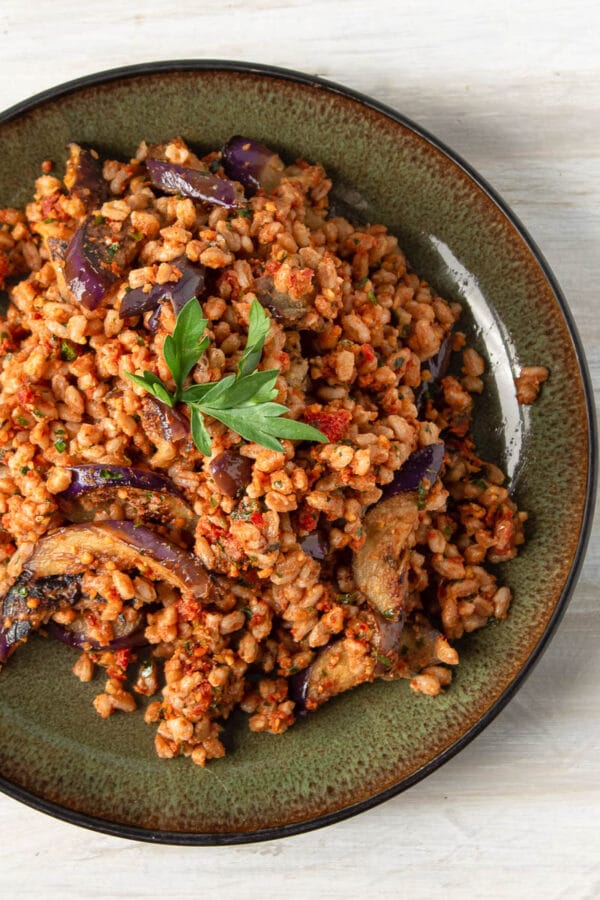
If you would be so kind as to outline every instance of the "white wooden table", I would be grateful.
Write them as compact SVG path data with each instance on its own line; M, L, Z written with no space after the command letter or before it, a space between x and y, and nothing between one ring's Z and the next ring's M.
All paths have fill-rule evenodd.
M83 3L79 0L0 0L1 54L0 109L56 83L104 68L155 59L205 57L255 60L300 69L345 83L400 109L460 152L500 191L540 244L563 287L579 325L596 384L600 385L600 326L598 322L600 271L600 21L597 0L489 0L485 4L464 0L388 0L177 0ZM0 896L7 898L211 897L294 898L572 898L600 898L600 618L599 614L600 550L597 527L579 584L554 642L516 699L474 743L430 778L381 807L325 830L277 842L237 847L192 849L149 846L98 835L58 822L0 795Z

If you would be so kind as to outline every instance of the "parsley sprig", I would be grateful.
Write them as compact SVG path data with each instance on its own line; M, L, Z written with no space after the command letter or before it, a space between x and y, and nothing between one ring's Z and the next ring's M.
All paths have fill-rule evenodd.
M273 402L278 393L275 385L279 370L275 369L261 371L257 369L270 328L270 319L258 301L253 301L250 309L247 341L235 374L230 374L218 381L184 387L185 381L195 365L210 344L210 339L203 335L209 322L204 317L198 299L194 297L187 302L178 315L173 334L166 337L163 347L163 354L176 386L175 392L171 393L159 377L146 370L142 376L126 373L129 378L159 400L171 407L182 401L189 407L191 415L191 432L196 447L205 455L211 454L211 439L203 416L209 416L218 420L245 439L279 452L284 450L279 438L328 442L326 436L310 425L283 417L289 410L283 404Z

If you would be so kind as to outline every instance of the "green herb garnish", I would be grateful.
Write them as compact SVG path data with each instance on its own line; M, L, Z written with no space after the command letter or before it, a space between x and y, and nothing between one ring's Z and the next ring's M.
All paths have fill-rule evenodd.
M119 480L124 478L123 474L114 470L108 469L102 469L99 474L101 478L106 480L110 479L114 479Z
M67 445L64 439L60 438L59 438L54 442L54 446L57 451L57 452L62 453L66 450Z
M417 496L418 500L417 505L419 510L424 509L427 495L428 491L422 483L420 483L417 489Z
M15 417L18 424L24 427L29 427L29 423L28 419L23 416L18 415L20 416Z
M118 251L120 246L118 242L114 242L109 245L107 249L107 255L110 260L112 260Z
M374 292L372 290L367 293L367 296L369 300L372 304L377 304L377 298Z
M176 385L175 392L171 394L159 377L146 370L142 376L126 373L130 379L171 408L178 402L186 403L191 413L191 432L196 447L205 455L211 454L211 439L204 419L205 415L216 419L245 439L279 452L284 450L279 438L327 442L326 436L312 426L282 416L289 411L284 405L272 402L277 395L275 383L279 373L278 369L258 371L257 367L262 356L264 345L270 326L270 318L257 300L253 301L250 309L247 341L236 374L230 374L218 381L184 387L185 380L210 343L210 339L203 336L208 323L196 298L192 297L179 313L173 334L166 337L163 347L163 354Z
M244 208L237 211L237 216L245 218L251 218L252 214L251 210L247 208Z
M385 667L389 669L392 665L392 661L385 656L379 653L378 651L374 650L373 653L375 660Z
M61 359L68 362L74 361L77 357L77 353L73 347L65 340L61 341L60 353Z

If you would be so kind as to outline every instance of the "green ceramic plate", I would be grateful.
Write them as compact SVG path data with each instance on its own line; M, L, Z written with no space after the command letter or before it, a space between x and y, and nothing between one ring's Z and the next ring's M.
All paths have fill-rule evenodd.
M206 149L218 147L235 132L267 142L289 159L301 156L323 163L335 180L338 203L352 206L363 219L386 223L399 237L414 266L443 294L466 302L471 337L490 359L486 396L476 417L482 452L507 467L520 506L530 512L527 549L501 573L514 590L515 600L508 622L480 631L460 644L461 664L451 690L434 701L412 694L406 682L368 685L338 698L282 736L250 734L241 717L228 726L228 755L202 771L185 760L159 761L153 751L153 732L138 715L119 715L102 722L90 705L98 686L81 684L69 673L74 658L70 649L40 638L31 641L0 675L0 786L13 797L68 821L126 837L186 844L233 843L289 835L342 819L387 799L428 774L472 739L505 705L541 653L562 614L582 561L594 495L595 442L590 385L579 341L560 290L538 250L509 209L466 164L415 125L372 100L315 78L250 64L194 61L145 65L103 73L51 90L11 109L0 117L0 205L26 203L42 159L62 160L67 141L89 142L100 150L127 157L141 138L154 142L177 133ZM548 364L552 373L537 405L521 409L514 400L513 376L522 364Z

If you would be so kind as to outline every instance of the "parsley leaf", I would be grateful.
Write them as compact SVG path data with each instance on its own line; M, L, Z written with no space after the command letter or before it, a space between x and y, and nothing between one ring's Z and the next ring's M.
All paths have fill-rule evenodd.
M270 326L270 318L257 300L253 301L250 311L247 343L239 363L237 373L227 375L219 381L192 385L184 389L185 379L210 342L203 334L208 323L196 298L189 300L179 314L173 334L165 339L162 352L176 384L176 393L171 394L161 380L151 372L145 370L142 376L126 373L132 381L169 406L182 402L190 407L192 436L195 446L205 455L211 455L211 440L204 417L209 416L219 421L245 439L279 452L284 450L279 438L327 442L327 437L315 428L305 423L284 417L288 411L287 407L274 401L277 396L276 382L279 375L279 369L259 371L256 367L260 361Z
M194 443L200 452L207 456L211 455L211 439L204 422L202 413L197 406L190 405L191 417L191 430Z
M270 318L258 301L253 301L249 315L249 326L246 346L239 363L238 368L238 372L239 376L248 375L255 369L259 362L262 355L264 344L270 328Z
M374 650L373 653L374 659L387 669L391 668L393 662L389 658L384 655L376 650Z
M143 376L138 376L129 372L125 373L130 380L142 387L151 394L172 408L175 403L175 398L170 394L160 378L149 371L145 370Z
M277 395L274 385L280 370L266 370L264 371L255 371L248 375L240 377L230 375L218 382L211 383L208 391L197 390L207 387L206 385L195 385L183 392L182 399L186 402L201 402L203 406L207 405L216 408L230 408L243 405L271 400Z
M196 297L192 297L181 310L178 316L173 334L166 337L164 342L163 351L165 360L177 385L177 400L182 390L184 381L210 343L208 338L201 340L208 322L204 317L201 307Z

